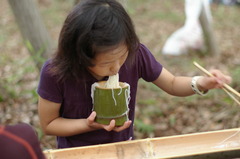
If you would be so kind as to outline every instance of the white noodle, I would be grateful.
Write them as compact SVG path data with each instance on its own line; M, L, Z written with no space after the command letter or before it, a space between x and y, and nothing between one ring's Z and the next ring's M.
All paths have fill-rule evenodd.
M109 77L109 78L106 83L105 86L107 88L120 88L119 81L119 74L117 73L116 75L110 76Z
M128 89L125 90L125 95L126 105L128 106L131 98L130 97L130 85L128 83L124 83L126 87L127 85Z
M116 75L110 76L109 75L109 79L106 81L105 86L107 88L111 88L112 90L112 97L114 101L115 107L117 104L117 102L114 95L114 90L112 89L117 88L121 88L119 84L119 74L117 73ZM118 95L119 95L122 93L120 92Z
M117 103L114 95L114 91L112 87L112 97L114 101L116 107Z
M122 92L122 87L120 87L120 92L119 90L118 97Z
M93 85L92 83L91 90L91 95L93 107L93 111L94 109L94 93L96 86L100 86L99 85L96 81Z

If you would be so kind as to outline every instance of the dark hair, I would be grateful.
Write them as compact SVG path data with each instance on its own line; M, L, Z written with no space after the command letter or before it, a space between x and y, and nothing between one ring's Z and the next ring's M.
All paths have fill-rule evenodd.
M110 48L124 42L128 48L129 54L127 60L130 63L134 61L135 54L136 50L139 46L139 41L134 29L134 27L131 19L125 10L120 3L114 0L85 0L76 5L67 17L65 21L60 34L58 48L52 61L53 67L50 71L58 75L60 80L64 80L68 77L73 77L76 79L80 78L79 76L81 72L86 71L86 68L90 66L95 66L90 62L95 56L98 49L106 48Z

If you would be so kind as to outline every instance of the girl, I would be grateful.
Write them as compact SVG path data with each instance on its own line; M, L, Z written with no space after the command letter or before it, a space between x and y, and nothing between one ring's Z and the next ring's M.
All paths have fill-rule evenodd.
M217 70L210 72L216 77L178 77L173 75L158 62L147 48L142 44L140 44L134 29L133 24L129 16L121 5L116 0L86 0L78 4L70 13L66 19L60 34L58 48L54 57L46 62L42 69L38 90L39 98L39 113L41 125L46 134L58 136L58 148L63 148L108 143L128 140L133 137L133 127L135 107L135 102L138 80L141 78L156 85L164 91L172 95L179 96L188 96L196 93L202 95L210 89L222 87L224 82L229 83L231 78L223 74ZM109 125L102 125L95 122L96 112L92 112L91 85L98 81L107 80L109 76L117 74L119 72L119 81L128 83L131 89L130 94L131 99L129 105L129 121L126 121L124 125L119 127L115 127L115 120L112 120Z

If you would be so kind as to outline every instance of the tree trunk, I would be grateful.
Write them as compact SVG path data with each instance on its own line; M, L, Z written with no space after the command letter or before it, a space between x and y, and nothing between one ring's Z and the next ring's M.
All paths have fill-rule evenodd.
M200 19L200 24L201 24L205 40L205 43L207 47L208 51L210 54L215 56L219 55L219 50L217 46L216 41L214 34L214 33L211 22L209 22L207 17L204 5L202 5L202 9L201 11L199 21Z
M46 28L42 20L38 9L36 4L34 0L8 0L13 12L17 23L21 32L24 42L26 45L38 69L41 69L43 62L44 61L49 57L52 46L51 40Z

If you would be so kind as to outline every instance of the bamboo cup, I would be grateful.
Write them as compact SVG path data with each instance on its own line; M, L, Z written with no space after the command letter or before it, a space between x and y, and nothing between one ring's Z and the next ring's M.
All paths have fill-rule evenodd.
M104 88L106 81L102 81L97 83L95 83L92 89L93 106L93 110L95 111L97 115L96 118L96 122L107 125L109 125L110 122L113 118L115 121L115 126L119 126L123 125L125 121L129 120L128 117L128 113L129 109L128 107L130 91L130 87L128 84L120 82L120 87L122 88Z

